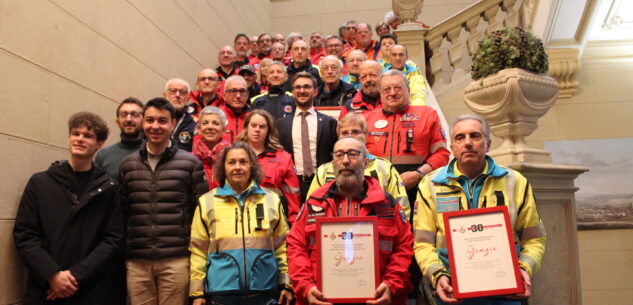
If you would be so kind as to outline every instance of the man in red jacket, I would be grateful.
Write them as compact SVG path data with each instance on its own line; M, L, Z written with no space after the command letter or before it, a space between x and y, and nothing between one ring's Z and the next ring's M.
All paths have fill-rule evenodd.
M385 192L375 178L363 176L364 168L368 162L366 148L362 142L354 138L344 138L335 143L332 162L335 174L335 179L316 190L304 204L287 238L287 253L289 265L289 272L296 295L298 304L326 304L326 298L316 285L316 250L315 235L316 217L366 216L378 216L377 227L379 237L380 283L374 293L375 300L368 301L367 304L405 304L407 292L411 289L408 268L411 261L413 237L407 217L395 199Z

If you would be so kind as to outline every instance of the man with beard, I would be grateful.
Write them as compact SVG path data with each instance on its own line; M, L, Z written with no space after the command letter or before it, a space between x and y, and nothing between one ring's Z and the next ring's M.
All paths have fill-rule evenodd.
M396 44L390 48L390 62L384 65L384 71L391 69L395 69L400 71L406 75L409 85L412 105L425 105L426 103L427 88L425 78L419 69L408 60L408 54L405 46Z
M119 166L122 159L129 154L138 150L142 142L142 113L144 105L141 101L134 97L130 97L123 100L117 108L115 123L120 129L120 142L100 150L96 155L95 159L95 163L107 171L110 176L114 179L118 179Z
M192 145L196 124L192 116L185 109L188 99L190 90L190 86L185 80L174 78L167 81L165 85L165 91L162 93L164 98L171 102L171 103L176 110L175 116L177 123L173 131L172 136L175 140L179 148L191 152L192 148Z
M236 53L235 60L235 64L240 67L244 65L248 64L249 60L247 55L249 48L249 40L248 36L242 33L238 33L235 38L233 47Z
M378 80L382 73L382 67L378 62L371 60L363 62L360 66L360 78L362 86L360 91L356 94L352 100L345 104L340 113L339 117L342 118L349 112L360 113L364 113L381 107L380 94Z
M224 139L230 143L234 143L237 136L243 128L243 122L249 110L249 106L247 103L249 97L249 93L246 80L242 77L237 75L228 78L225 83L224 90L224 103L222 103L218 106L225 114L227 119Z
M269 34L264 33L259 36L257 40L258 50L257 56L250 58L249 63L251 65L257 69L259 69L259 65L262 59L266 58L270 58L271 53L272 39Z
M267 78L269 82L269 90L267 93L254 97L252 100L253 109L261 109L267 111L277 120L291 114L295 109L295 103L291 93L285 90L285 84L287 77L287 73L285 67L282 62L275 61L268 66L267 71Z
M194 120L197 120L200 111L205 107L211 105L216 106L220 99L217 93L219 85L219 79L218 74L214 69L204 68L198 75L196 85L197 90L190 93L189 97L189 101L186 107L186 111L194 117Z
M292 155L297 174L301 182L300 186L303 203L317 167L330 161L332 149L337 139L336 130L337 121L331 117L316 111L314 107L314 100L318 92L316 79L310 74L306 72L298 72L292 83L292 91L297 107L293 114L287 116L277 121L277 126L279 133L280 142L286 151Z
M320 73L317 66L313 65L309 58L309 53L308 44L302 40L298 40L293 43L291 51L292 60L286 69L288 74L288 79L286 82L286 90L290 91L291 87L291 83L294 78L295 74L302 72L307 72L313 76L317 80L317 84L320 85L322 81L320 77Z
M237 74L239 68L235 64L235 51L231 46L225 45L220 48L218 55L218 59L219 65L216 69L220 83L220 86L222 86L224 81L229 77Z
M342 80L352 85L357 90L361 90L361 84L359 78L360 69L360 65L367 60L367 55L363 52L359 50L352 50L347 56L346 58L348 70L348 74L342 76Z
M335 143L332 162L335 174L335 180L325 184L314 192L303 206L287 238L287 251L290 275L298 304L327 304L327 300L316 285L316 273L317 267L313 264L317 259L316 239L321 237L315 235L316 218L325 217L352 217L377 216L376 228L378 232L379 244L379 270L380 282L374 293L375 300L367 301L367 304L391 304L404 305L407 293L410 289L408 268L411 261L413 236L407 217L398 203L382 189L378 180L372 177L364 176L363 171L368 162L367 151L362 142L354 138L344 138Z
M324 47L324 43L323 38L321 33L317 31L313 31L310 36L310 59L313 64L318 65L322 57L326 56L326 51Z
M334 56L329 55L321 59L320 66L320 71L323 83L319 88L319 96L316 105L319 106L342 106L349 102L356 93L356 89L351 85L340 80L343 64L341 60Z

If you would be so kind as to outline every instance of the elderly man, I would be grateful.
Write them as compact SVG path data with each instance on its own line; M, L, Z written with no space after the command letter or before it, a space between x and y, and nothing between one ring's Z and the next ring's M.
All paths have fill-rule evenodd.
M342 118L349 112L360 113L364 113L381 107L379 84L378 81L382 73L382 67L378 62L371 60L361 63L360 70L361 90L357 93L351 101L347 102L341 110L339 117Z
M220 48L218 55L218 59L219 65L216 69L218 76L219 80L221 84L229 77L237 74L239 68L235 64L235 58L236 54L234 49L230 46L226 45Z
M197 120L200 111L203 108L210 105L217 106L220 100L220 98L217 93L220 84L218 74L214 69L204 68L198 75L196 85L197 90L191 92L189 96L189 101L186 110Z
M366 23L359 23L357 27L356 36L356 49L360 50L366 53L367 58L377 61L382 57L380 50L380 43L379 43L372 39L372 31L370 26Z
M425 79L422 73L418 68L408 61L408 55L406 47L399 45L395 45L390 48L390 61L385 64L384 70L395 69L400 71L405 74L409 83L411 99L411 105L425 105L426 103L427 88Z
M281 43L276 42L275 44L274 42L271 48L271 58L273 61L277 61L281 62L285 64L285 48L283 44Z
M249 110L249 106L247 103L249 96L249 92L246 80L242 76L236 75L228 78L225 83L224 90L224 103L222 103L218 106L225 114L227 119L226 132L223 138L230 143L234 143L237 136L243 128L243 122Z
M240 67L244 65L248 64L249 60L248 57L249 43L249 39L247 35L242 33L238 33L235 37L234 41L234 45L233 47L236 53L235 62L236 66Z
M360 66L363 62L367 60L367 55L363 52L359 50L352 50L347 56L346 58L348 70L348 74L342 76L342 80L354 86L355 90L361 90L361 84L359 80Z
M323 83L319 88L319 95L315 104L318 106L342 106L344 105L353 98L357 91L353 86L340 80L343 66L343 62L335 56L329 55L322 59L319 65L321 76Z
M318 65L322 57L326 56L326 51L324 47L324 41L321 33L317 31L313 31L310 36L310 59L313 64Z
M398 70L389 70L381 75L378 81L381 99L382 108L378 108L364 114L369 128L369 137L367 141L368 150L375 155L387 158L393 163L400 174L408 193L409 201L414 202L416 194L416 187L422 178L431 171L447 164L450 152L446 149L446 141L441 130L439 117L433 108L425 106L410 106L408 83L406 77Z
M322 81L320 77L320 74L317 66L313 65L309 58L309 53L308 44L302 40L298 40L293 43L291 51L292 59L286 70L288 74L288 79L286 82L286 90L290 90L292 81L295 75L299 72L307 72L314 76L317 81L317 85L321 85Z
M383 189L397 200L409 219L411 215L411 210L407 195L399 175L397 171L390 162L384 159L376 157L368 153L367 156L368 160L368 164L365 168L364 175L373 177L377 179ZM350 137L358 139L364 144L367 138L367 125L362 115L356 114L349 114L339 120L337 127L337 132L339 139ZM324 184L329 182L335 179L335 173L331 162L319 166L308 192L308 196Z
M380 268L379 272L380 282L374 293L376 300L368 301L367 304L405 304L406 294L409 289L408 280L409 276L408 267L411 261L413 236L406 215L398 203L387 193L382 188L376 178L364 176L363 172L369 161L366 149L362 142L354 138L344 138L335 143L332 163L335 175L335 180L327 183L315 191L304 205L287 239L289 271L299 304L323 304L327 301L316 285L316 251L315 220L321 217L367 216L372 215L379 217L377 228L380 244L389 246L380 246Z
M546 234L538 212L531 186L525 177L518 172L495 163L493 159L487 155L491 142L489 126L485 120L475 114L459 115L450 126L451 148L455 157L449 164L432 172L423 179L419 186L418 196L415 205L414 228L416 239L414 245L416 259L424 275L437 291L436 303L441 304L454 304L460 302L452 296L451 275L446 264L446 253L445 231L442 212L492 207L506 205L510 214L511 224L514 233L515 243L518 248L518 263L525 290L522 294L508 296L504 298L485 298L467 299L462 304L485 304L500 305L521 304L520 299L529 298L530 292L531 278L539 267L545 251Z
M189 112L185 110L188 100L190 89L190 87L188 83L182 79L174 78L167 81L165 85L165 90L163 93L163 97L169 101L175 109L176 128L173 131L172 136L175 140L179 148L191 152L192 148L192 145L196 124L193 118Z
M267 76L269 83L269 89L267 93L254 97L252 100L253 109L262 109L268 111L276 120L284 117L292 113L295 108L295 103L291 93L285 90L285 83L287 79L287 73L285 67L282 62L275 61L268 66L267 71Z

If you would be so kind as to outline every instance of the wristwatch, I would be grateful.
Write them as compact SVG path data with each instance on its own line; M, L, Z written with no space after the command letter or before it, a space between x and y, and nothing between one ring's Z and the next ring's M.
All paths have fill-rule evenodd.
M419 179L422 180L425 175L424 172L420 171L422 170L416 169L415 170L419 175Z

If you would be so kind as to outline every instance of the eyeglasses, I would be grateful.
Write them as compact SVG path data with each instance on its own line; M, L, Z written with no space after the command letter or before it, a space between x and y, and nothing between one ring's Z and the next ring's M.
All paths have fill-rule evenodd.
M381 92L387 94L391 92L392 91L397 94L401 93L403 91L403 87L395 86L397 87L385 87L381 88Z
M166 90L168 91L172 94L180 93L182 95L186 95L188 94L188 90L184 89L181 89L171 88Z
M343 45L339 43L336 44L328 44L327 43L326 48L335 48L340 47Z
M361 151L357 150L351 150L347 151L336 151L332 153L332 157L336 160L341 160L343 159L346 154L350 160L355 160L359 159L360 155L361 155Z
M303 85L297 85L292 87L293 90L297 90L298 91L302 89L307 90L309 90L315 88L311 85L307 84Z
M226 93L232 94L234 95L238 93L243 94L247 94L248 92L248 90L246 89L228 89L227 88Z
M356 129L352 129L354 130L349 130L341 131L341 136L344 137L357 136L361 134L362 134L362 130Z
M200 77L199 76L198 81L218 81L218 78L216 77L210 76L208 77Z
M119 115L120 118L125 118L129 116L133 117L134 118L139 118L143 115L141 114L143 113L134 111L130 112L122 111L124 112L120 112Z

